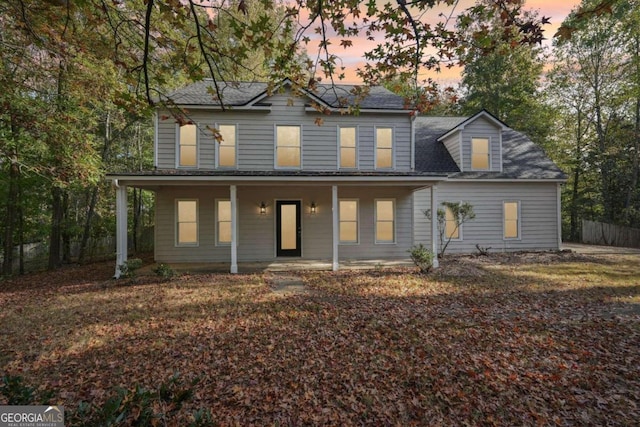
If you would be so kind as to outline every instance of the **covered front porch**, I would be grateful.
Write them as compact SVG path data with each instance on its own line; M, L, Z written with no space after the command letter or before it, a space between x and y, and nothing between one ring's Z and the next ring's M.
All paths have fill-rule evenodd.
M316 260L289 259L282 260L255 262L238 262L238 274L247 274L269 272L323 271L333 271L332 260ZM339 270L370 270L383 268L406 267L410 267L415 266L408 256L406 259L398 259L344 260L339 262ZM229 273L231 264L229 262L213 262L209 263L172 263L171 268L176 271L182 273Z
M285 178L269 176L227 176L211 175L169 176L155 175L111 176L116 192L117 226L117 255L115 277L121 276L120 267L127 261L127 187L148 189L156 192L155 261L175 265L209 266L235 273L242 267L262 269L320 269L336 271L341 268L362 268L391 263L407 263L407 251L413 244L413 192L429 187L433 211L437 205L437 183L447 178L442 177L404 174L379 176L292 175ZM437 236L437 218L431 218L432 236ZM432 250L437 254L437 238L432 238L430 244Z

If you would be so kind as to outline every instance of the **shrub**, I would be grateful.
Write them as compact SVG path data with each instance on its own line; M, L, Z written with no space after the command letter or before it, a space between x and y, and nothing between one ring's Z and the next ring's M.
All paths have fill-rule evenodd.
M435 256L433 252L428 249L421 243L418 245L414 246L408 251L412 260L419 268L422 273L427 273L431 271L433 267L433 261Z
M101 426L129 425L144 426L169 425L171 417L182 408L183 404L192 399L199 379L194 380L185 385L178 374L174 374L169 380L159 385L158 389L149 389L136 385L129 389L118 387L108 400L100 406L85 402L80 402L77 412L71 415L76 418L71 420L77 424ZM200 409L192 414L194 421L188 426L199 426L206 425L211 419L211 413L207 410Z
M142 266L143 262L140 258L133 258L124 262L120 267L121 278L131 278L135 277L136 271Z
M176 276L176 274L175 270L170 267L169 265L162 263L161 263L153 270L155 274L165 280L168 280Z
M48 401L53 396L53 392L49 390L44 390L43 392L39 393L36 388L24 384L22 376L14 376L6 373L2 378L2 385L0 385L0 395L5 397L8 405L24 405L43 404Z

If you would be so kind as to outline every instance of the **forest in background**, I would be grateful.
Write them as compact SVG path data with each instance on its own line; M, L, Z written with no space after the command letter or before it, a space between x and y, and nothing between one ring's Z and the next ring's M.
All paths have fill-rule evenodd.
M515 129L528 134L570 177L563 189L563 237L568 240L578 240L582 218L640 228L639 158L640 130L640 4L635 0L585 0L564 22L549 51L540 45L545 16L524 10L522 0L478 0L474 6L459 13L455 26L430 25L418 19L431 11L435 3L454 4L455 0L394 2L378 7L359 0L282 2L270 0L249 1L67 0L8 0L0 4L0 241L3 275L19 274L25 271L23 251L27 244L42 243L48 248L47 267L52 270L68 262L87 261L93 243L115 234L115 195L104 173L144 170L153 168L153 102L172 89L206 77L213 78L212 93L219 81L250 80L277 82L286 77L301 87L313 87L318 81L339 83L344 72L340 60L340 48L330 36L337 35L343 47L359 38L385 40L364 55L369 64L358 72L367 84L382 84L407 97L408 105L426 115L473 114L483 107ZM145 229L153 226L153 193L129 189L129 231L135 251ZM457 62L464 67L459 87L444 88L418 78L421 70L436 70Z

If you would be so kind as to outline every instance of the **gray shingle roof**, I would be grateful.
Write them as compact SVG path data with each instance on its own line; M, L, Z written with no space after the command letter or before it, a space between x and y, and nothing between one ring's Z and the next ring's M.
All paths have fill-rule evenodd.
M436 141L439 137L457 126L464 121L467 117L417 117L415 124L416 164L416 169L421 171L444 172L450 173L459 171L458 167L446 148L443 143Z
M246 106L255 100L264 96L268 88L267 82L217 82L220 94L225 106ZM167 98L179 105L220 106L220 100L214 96L216 88L210 78L205 80L193 83L177 90L168 95ZM360 100L359 105L360 109L382 109L401 110L405 109L404 98L395 94L380 86L371 86L367 96ZM336 108L344 107L344 101L348 106L354 104L355 96L351 91L357 86L351 85L339 85L319 84L316 90L309 92L328 106Z
M425 172L448 172L451 179L566 179L566 175L547 157L543 150L525 135L512 129L504 130L502 138L503 172L461 172L442 143L436 140L441 136L468 119L467 117L417 117L416 122L416 169Z

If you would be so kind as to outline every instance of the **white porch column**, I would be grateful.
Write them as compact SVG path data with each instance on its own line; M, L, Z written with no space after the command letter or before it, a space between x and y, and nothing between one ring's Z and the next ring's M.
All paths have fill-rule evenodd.
M339 243L339 226L338 215L339 211L338 198L338 188L335 184L332 187L332 228L333 232L332 235L333 249L332 270L336 272L339 268L338 243Z
M431 249L434 255L433 264L433 268L439 268L438 251L438 228L437 211L438 207L437 194L437 186L435 184L431 186L430 196L431 194Z
M237 189L235 185L231 185L230 188L231 219L231 260L230 273L234 274L238 273L237 256Z
M116 189L116 265L114 277L117 279L121 277L121 266L125 264L127 260L128 248L127 217L127 187L123 185L119 185L117 180L115 180L114 185Z

